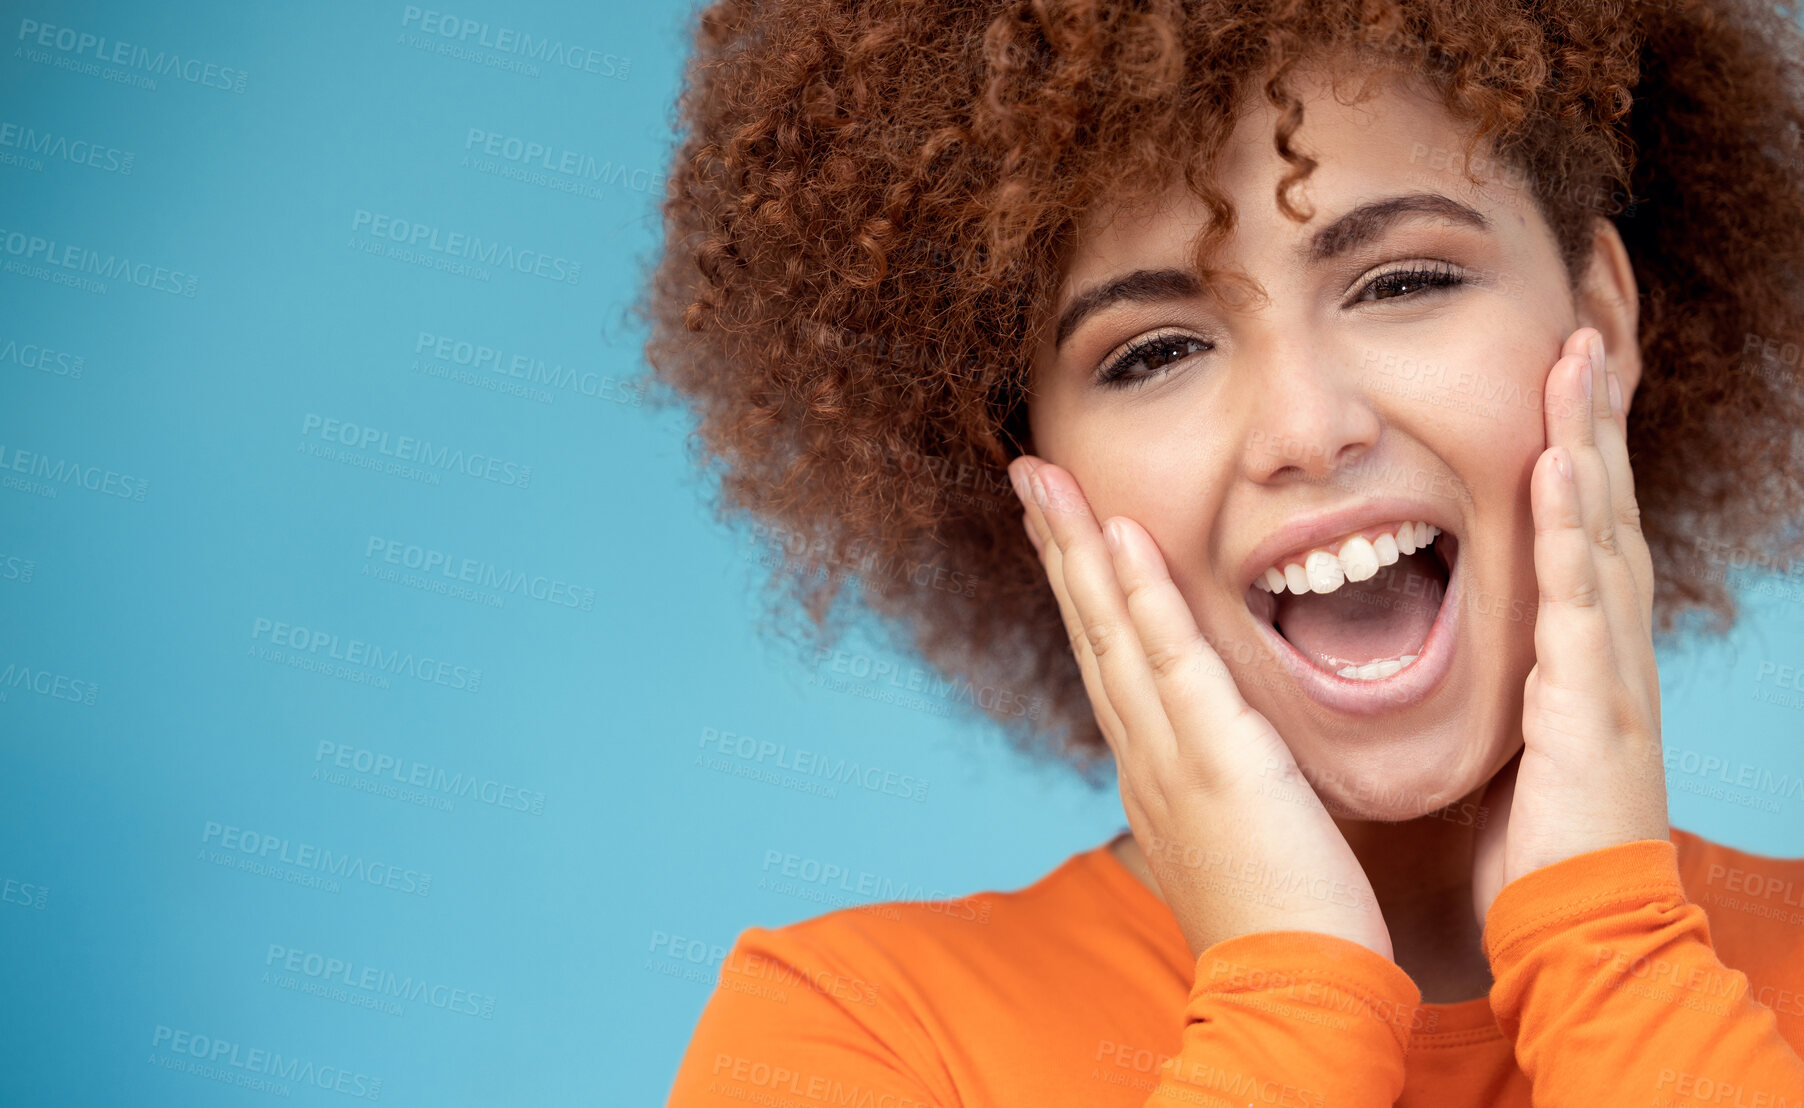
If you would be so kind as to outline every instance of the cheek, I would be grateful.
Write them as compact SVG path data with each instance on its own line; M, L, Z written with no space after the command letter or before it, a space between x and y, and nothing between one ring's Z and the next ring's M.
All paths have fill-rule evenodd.
M1509 327L1494 325L1457 343L1427 347L1414 357L1397 356L1374 362L1367 380L1376 401L1388 410L1392 421L1409 430L1459 474L1477 500L1481 486L1516 485L1546 446L1543 398L1549 372L1558 352L1559 340L1550 334L1527 339L1512 337ZM1541 330L1521 320L1511 319L1525 334Z
M1167 440L1152 448L1161 441L1154 435L1125 435L1113 438L1114 448L1094 454L1077 474L1098 525L1115 515L1129 518L1146 530L1157 547L1166 569L1200 623L1211 622L1205 608L1217 591L1212 573L1217 560L1208 544L1219 528L1215 525L1227 478L1209 458Z
M1118 418L1092 417L1063 440L1070 452L1067 458L1057 459L1070 470L1082 488L1098 524L1117 514L1133 520L1149 532L1169 562L1201 561L1206 553L1201 544L1212 531L1208 524L1232 474L1224 470L1225 451L1214 436L1198 432L1213 422L1191 409L1173 406L1171 410L1139 410Z
M1473 358L1469 372L1456 381L1456 390L1467 403L1455 409L1458 418L1450 429L1460 445L1456 464L1473 491L1474 499L1495 510L1511 506L1526 519L1528 478L1536 461L1547 446L1544 390L1559 345L1550 339L1551 356L1539 349L1502 346Z
M1548 367L1499 352L1459 349L1421 360L1399 359L1378 382L1422 423L1467 433L1475 430L1489 435L1519 431L1524 423L1538 424L1542 393Z

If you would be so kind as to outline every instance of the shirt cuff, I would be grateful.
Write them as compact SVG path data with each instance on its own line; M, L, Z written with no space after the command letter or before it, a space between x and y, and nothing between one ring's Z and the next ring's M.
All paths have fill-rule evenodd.
M1668 840L1644 839L1599 848L1537 869L1503 886L1486 916L1482 942L1494 976L1489 1001L1502 1031L1517 1040L1530 1004L1563 1005L1594 974L1597 950L1619 948L1634 935L1657 935L1673 927L1675 915L1687 902L1678 867L1676 846Z
M1203 998L1238 1001L1289 1014L1298 1025L1319 1031L1321 1026L1363 1028L1369 1036L1382 1028L1400 1048L1406 1048L1412 1031L1421 1029L1424 1017L1419 988L1400 966L1372 949L1351 940L1319 931L1259 931L1229 938L1207 948L1198 959L1196 980L1191 994L1192 1008Z
M1636 905L1684 903L1686 899L1679 871L1675 844L1668 840L1645 839L1622 843L1583 853L1532 871L1505 885L1490 906L1483 929L1483 947L1497 977L1543 934Z

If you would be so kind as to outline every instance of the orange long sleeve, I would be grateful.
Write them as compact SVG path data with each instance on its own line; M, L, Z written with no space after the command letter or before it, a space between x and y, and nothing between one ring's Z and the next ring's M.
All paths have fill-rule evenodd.
M1536 1104L1551 1108L1702 1103L1747 1108L1804 1107L1804 1059L1780 1033L1775 1010L1755 1000L1746 974L1724 965L1712 947L1705 909L1687 901L1672 842L1644 840L1583 854L1532 872L1502 889L1486 922L1485 947L1494 969L1493 1005L1500 1025L1515 1041L1516 1058L1531 1081ZM1793 944L1794 986L1804 990L1804 939Z
M1496 982L1489 995L1455 1003L1427 1004L1401 968L1360 945L1308 931L1236 936L1193 957L1168 908L1104 847L1078 853L1029 887L953 901L864 904L777 928L747 928L734 944L677 1072L668 1102L672 1108L749 1104L875 1108L969 1108L1029 1104L1042 1108L1366 1108L1509 1108L1630 1105L1643 1108L1800 1108L1804 1101L1804 861L1753 856L1674 830L1672 843L1632 842L1549 866L1505 887L1485 923Z
M697 1026L668 1102L681 1108L732 1103L866 1105L876 1108L932 1108L959 1103L921 1023L911 1019L905 993L896 988L895 978L871 980L869 966L857 967L810 944L806 926L773 930L753 928L742 933L723 966L718 988Z
M1261 1103L1290 1108L1389 1108L1402 1093L1405 1079L1405 1054L1412 1029L1421 1020L1419 989L1395 963L1357 943L1314 931L1272 931L1239 936L1210 946L1198 959L1196 981L1188 1005L1181 1053L1164 1067L1161 1082L1145 1108L1200 1104Z

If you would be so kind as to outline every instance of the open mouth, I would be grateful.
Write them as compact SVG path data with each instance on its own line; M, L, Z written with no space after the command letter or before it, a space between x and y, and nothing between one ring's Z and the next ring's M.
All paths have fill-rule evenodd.
M1459 541L1457 536L1421 521L1401 521L1360 531L1324 546L1288 555L1262 573L1246 593L1249 611L1278 641L1280 659L1314 696L1335 707L1362 714L1422 699L1450 669L1457 610Z

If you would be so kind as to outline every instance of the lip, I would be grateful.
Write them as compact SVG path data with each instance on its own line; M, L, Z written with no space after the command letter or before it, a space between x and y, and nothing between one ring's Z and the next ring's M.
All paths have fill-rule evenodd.
M1260 620L1249 610L1248 615L1272 644L1273 652L1292 679L1313 699L1326 708L1350 716L1379 716L1421 703L1441 685L1450 673L1459 631L1465 560L1455 535L1448 584L1435 619L1415 661L1389 677L1369 681L1343 677L1322 670L1309 661L1269 623ZM1452 534L1443 526L1443 536Z
M1425 502L1409 500L1382 500L1356 503L1343 508L1291 520L1258 544L1245 558L1237 585L1242 592L1270 566L1289 553L1321 546L1330 540L1376 525L1410 521L1422 521L1447 533L1452 531L1438 510Z

